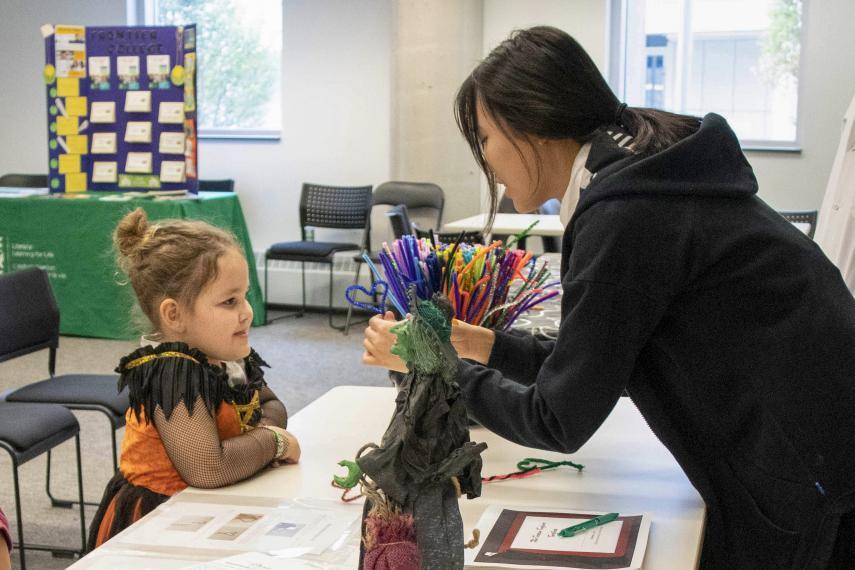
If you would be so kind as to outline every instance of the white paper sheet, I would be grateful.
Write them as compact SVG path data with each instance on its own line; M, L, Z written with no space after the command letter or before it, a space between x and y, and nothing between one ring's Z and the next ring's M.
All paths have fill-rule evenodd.
M189 547L200 550L269 552L283 554L299 549L299 554L320 554L333 546L349 533L361 514L360 509L320 509L291 504L273 507L197 502L176 502L162 504L149 519L142 521L117 538L123 546L168 547L178 548Z
M507 568L539 570L573 570L581 568L598 568L597 562L610 561L610 565L602 566L620 570L637 570L642 567L651 523L649 514L621 514L621 518L635 519L632 523L627 523L620 519L570 537L558 537L558 531L589 519L566 515L567 514L591 516L601 515L606 513L542 507L506 507L490 504L482 515L476 527L480 530L481 543L477 548L464 550L465 568ZM621 532L632 530L632 526L624 528L625 524L635 524L638 533L624 545L620 545ZM622 557L627 559L623 565L614 567L614 558L604 557L602 554L624 552ZM495 527L500 536L511 541L509 545L502 539L501 549L494 546L499 542L489 540ZM513 563L501 561L500 551L515 550ZM525 515L518 528L507 523L520 513ZM504 524L497 524L505 511L512 511L510 519L504 518ZM584 560L584 564L576 564L573 560ZM553 513L565 515L552 517L547 513Z

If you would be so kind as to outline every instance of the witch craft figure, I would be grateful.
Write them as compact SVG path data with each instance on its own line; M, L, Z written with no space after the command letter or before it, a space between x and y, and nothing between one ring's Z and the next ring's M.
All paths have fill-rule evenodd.
M405 376L394 373L399 392L396 399L396 410L379 446L369 443L359 450L355 462L343 461L338 464L348 468L348 477L334 477L334 486L349 489L359 484L366 499L363 515L363 535L360 567L366 570L399 569L451 570L463 568L464 534L458 499L464 492L470 500L481 493L481 453L488 446L470 441L467 414L456 379L458 357L450 342L452 308L447 298L436 293L430 301L421 301L411 289L410 298L413 316L392 329L398 336L392 352L403 359L409 371Z

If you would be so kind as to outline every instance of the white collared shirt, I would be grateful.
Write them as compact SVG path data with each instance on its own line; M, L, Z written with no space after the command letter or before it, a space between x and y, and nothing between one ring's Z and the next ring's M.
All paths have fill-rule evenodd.
M572 217L579 200L581 190L587 187L593 175L585 166L591 147L591 143L587 142L581 147L574 160L571 170L571 177L566 191L561 201L561 205L559 214L562 224L566 227Z

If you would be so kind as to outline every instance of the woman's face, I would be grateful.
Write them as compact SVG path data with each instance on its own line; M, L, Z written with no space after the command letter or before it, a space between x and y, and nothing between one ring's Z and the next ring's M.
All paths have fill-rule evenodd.
M562 198L569 182L572 164L579 146L575 141L569 140L531 139L523 137L505 134L495 121L484 109L479 100L476 108L479 136L484 157L498 184L505 185L505 195L513 201L515 209L519 212L532 212L551 198Z

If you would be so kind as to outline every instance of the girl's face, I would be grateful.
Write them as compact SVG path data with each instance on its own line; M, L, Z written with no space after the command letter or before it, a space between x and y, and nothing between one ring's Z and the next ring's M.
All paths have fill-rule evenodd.
M243 256L236 249L231 248L218 259L218 273L216 278L205 287L194 303L191 311L184 314L184 330L179 339L191 347L198 348L214 361L231 361L245 358L250 352L248 333L253 319L253 311L247 299L249 284L248 266Z
M479 136L484 157L490 169L494 173L497 184L505 185L505 195L513 201L515 209L519 212L532 212L551 198L562 199L569 182L572 164L579 147L577 142L570 140L530 139L525 137L506 135L496 123L496 120L487 113L479 100L476 109Z

